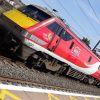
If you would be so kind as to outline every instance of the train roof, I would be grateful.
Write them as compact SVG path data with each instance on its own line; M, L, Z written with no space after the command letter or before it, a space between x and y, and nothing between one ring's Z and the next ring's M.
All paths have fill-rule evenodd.
M28 6L33 6L41 10L46 13L52 17L53 17L57 16L53 13L53 10L52 12L46 8L42 7L38 5L30 5Z

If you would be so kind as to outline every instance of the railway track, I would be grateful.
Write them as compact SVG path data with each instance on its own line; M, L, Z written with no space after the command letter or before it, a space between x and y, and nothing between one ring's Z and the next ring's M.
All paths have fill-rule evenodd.
M56 86L50 86L45 84L34 82L21 80L9 78L7 77L0 77L1 82L4 84L10 84L8 83L18 86L19 85L23 86L36 87L44 89L48 89L60 91L69 92L74 93L87 94L91 94L91 92L82 91L71 89L66 89L62 87ZM100 95L97 94L93 94L98 96Z
M1 83L6 84L20 85L25 86L34 87L38 87L48 89L58 90L77 93L87 94L100 95L100 89L95 87L96 86L91 86L83 84L78 81L63 77L59 76L54 76L49 73L45 73L32 69L32 70L27 68L23 63L18 61L15 63L10 60L12 59L2 56L0 56L0 79Z

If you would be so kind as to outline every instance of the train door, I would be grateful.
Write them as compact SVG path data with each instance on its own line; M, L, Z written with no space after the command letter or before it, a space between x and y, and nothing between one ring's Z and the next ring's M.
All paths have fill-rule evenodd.
M49 50L53 52L54 52L60 42L61 38L59 36L60 32L61 34L62 28L59 24L58 24L55 22L53 22L53 23L47 26L47 27L51 32L52 30L51 34L52 32L52 38L49 44L48 45L47 49L48 47L48 51Z
M74 43L73 38L70 34L71 33L69 33L63 29L62 30L59 35L60 39L59 45L57 46L54 52L58 55L66 59L68 59L73 48L74 47Z
M66 58L67 55L71 50L73 46L72 47L73 43L73 40L72 42L73 37L66 31L64 31L66 30L57 23L55 22L53 23L48 26L47 27L54 33L51 41L48 46L48 49L53 52L56 52L54 53L64 58Z

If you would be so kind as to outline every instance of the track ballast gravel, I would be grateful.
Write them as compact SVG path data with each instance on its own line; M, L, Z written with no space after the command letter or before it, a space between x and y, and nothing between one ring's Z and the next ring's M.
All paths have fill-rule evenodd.
M64 88L64 91L76 92L81 93L92 94L96 95L100 95L100 89L95 87L96 86L92 86L86 85L77 81L71 79L58 76L51 75L50 73L46 73L40 72L36 70L32 69L32 70L27 68L25 65L19 62L17 62L15 63L10 61L10 59L2 58L1 56L0 61L0 76L3 77L7 77L16 79L20 80L27 81L43 84L45 85L59 87Z

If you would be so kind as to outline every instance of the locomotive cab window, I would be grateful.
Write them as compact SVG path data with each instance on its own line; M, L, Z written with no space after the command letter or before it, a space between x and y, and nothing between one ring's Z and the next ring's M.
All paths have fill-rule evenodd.
M46 27L49 29L53 32L59 36L60 32L61 32L62 28L60 25L55 22L52 23Z
M47 26L47 28L48 28L53 32L59 36L60 38L61 36L61 39L65 40L63 41L68 41L74 38L62 28L57 22L54 22Z
M51 18L51 16L40 9L34 6L30 5L28 5L28 6L20 8L19 9L20 11L30 17L39 21L41 21L45 20L49 18Z

